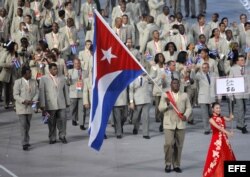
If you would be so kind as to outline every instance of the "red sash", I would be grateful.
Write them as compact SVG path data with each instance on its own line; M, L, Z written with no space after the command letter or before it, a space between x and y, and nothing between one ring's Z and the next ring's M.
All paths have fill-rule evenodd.
M171 95L170 91L167 91L166 94L170 102L170 103L174 109L174 110L180 119L183 120L183 116L184 117L182 113L179 111L175 101L172 94Z

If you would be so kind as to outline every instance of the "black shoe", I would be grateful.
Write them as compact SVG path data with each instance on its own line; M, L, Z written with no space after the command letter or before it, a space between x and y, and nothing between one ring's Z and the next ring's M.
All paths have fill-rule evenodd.
M61 138L58 139L64 144L67 144L67 141L65 137Z
M237 126L236 129L241 130L241 132L243 128Z
M133 129L133 134L136 135L138 134L138 130L137 129Z
M160 125L159 127L159 131L162 132L163 132L163 125Z
M29 149L27 145L23 145L23 149L24 151L28 151Z
M82 130L86 130L85 126L84 125L80 125L80 129Z
M204 133L205 135L209 135L210 133L210 131L205 131Z
M193 19L197 17L194 15L191 16L192 20Z
M186 18L190 16L188 14L184 16L186 17Z
M166 173L170 173L171 171L171 165L166 165L165 170Z
M77 121L72 120L72 124L73 126L77 126L77 124L78 126Z
M4 106L5 109L9 109L9 106Z
M144 139L150 139L150 136L143 136Z
M188 124L193 125L194 125L194 120L191 120L187 122Z
M56 142L56 140L52 141L54 140L50 140L49 144L55 144Z
M247 134L248 132L245 126L244 128L242 128L241 132L242 130L242 134Z
M104 139L108 139L107 135L105 133L104 138Z
M161 120L160 119L156 119L156 122L161 122Z
M122 137L123 136L119 135L118 134L117 139L121 139Z
M1 100L0 98L0 102L3 102L2 98Z
M26 144L26 146L30 147L31 145L30 144Z
M178 167L174 168L173 170L178 173L182 173L182 170Z

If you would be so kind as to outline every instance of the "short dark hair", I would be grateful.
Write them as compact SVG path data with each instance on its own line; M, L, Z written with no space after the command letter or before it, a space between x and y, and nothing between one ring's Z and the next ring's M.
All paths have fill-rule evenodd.
M147 16L147 19L148 23L154 23L154 17L152 16Z
M243 55L238 55L237 59L235 60L238 61L239 59L240 58L244 58L245 60L245 56Z
M240 15L240 18L243 16L247 17L247 15L243 13Z
M184 64L186 63L187 52L185 51L180 51L177 57L177 58L176 62Z
M59 18L60 17L61 17L65 15L65 10L62 10L58 11Z
M202 18L205 18L205 15L201 14L200 13L197 17L197 21L198 21Z
M31 19L32 19L32 16L28 14L24 16L27 17Z
M212 104L212 108L213 108L217 105L221 106L220 105L220 103L219 102L215 102L213 103Z
M244 24L244 28L245 27L248 25L250 25L250 22L248 21Z
M225 25L225 23L221 22L220 24L219 22L219 28L221 25Z
M199 40L201 37L205 37L205 38L207 37L203 34L200 34L199 36Z
M172 65L170 64L176 62L174 60L170 60L167 62L167 66L168 66Z
M219 14L217 13L212 14L214 15L218 18L219 18Z
M202 52L202 51L208 54L209 54L209 49L205 48L204 48L199 51Z
M57 64L53 63L50 63L49 65L49 69L52 69L53 67L57 67Z
M180 84L180 80L176 78L173 78L171 81L171 85L172 83L172 82L177 81L178 81L179 85Z
M128 18L128 16L129 15L125 14L121 16L124 17L124 16Z
M31 71L30 67L24 66L23 65L21 72L22 76L23 76L28 72L26 71Z
M72 3L70 2L72 1L69 1L65 2L64 6L66 7L67 6Z
M207 65L209 69L210 66L209 63L204 63L201 65Z

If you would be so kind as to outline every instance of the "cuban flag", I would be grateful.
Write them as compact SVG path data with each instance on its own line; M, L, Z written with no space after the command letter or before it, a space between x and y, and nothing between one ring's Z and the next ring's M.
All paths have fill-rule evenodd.
M16 58L15 57L12 61L14 66L15 66L16 70L17 69L21 68L21 64L19 60Z
M145 53L146 60L149 61L154 57L151 55L150 54L147 50Z
M97 11L95 9L95 13L94 17L95 21L94 30L94 38L93 42L94 50L93 73L92 98L90 114L89 133L89 146L98 151L99 151L102 145L109 117L111 113L113 107L119 95L130 83L144 72L146 72L144 69L130 52Z
M66 66L70 67L74 65L72 60L70 59L69 58L66 62Z

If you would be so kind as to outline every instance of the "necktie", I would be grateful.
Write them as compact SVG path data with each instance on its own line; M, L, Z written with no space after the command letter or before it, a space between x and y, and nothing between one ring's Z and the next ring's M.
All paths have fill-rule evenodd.
M78 79L81 80L82 80L82 69L79 69L78 72Z
M141 76L140 78L140 87L141 87L143 82L143 78Z
M210 86L210 81L211 83L210 78L210 77L208 73L207 72L206 76Z
M241 67L241 75L244 75L245 71L244 73L244 67Z
M173 72L171 72L171 80L175 79L174 78Z

